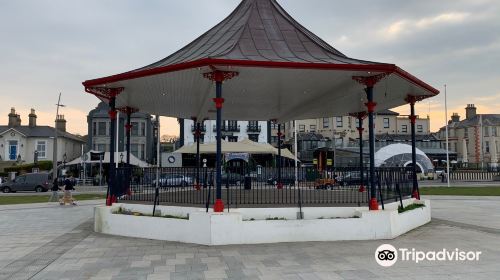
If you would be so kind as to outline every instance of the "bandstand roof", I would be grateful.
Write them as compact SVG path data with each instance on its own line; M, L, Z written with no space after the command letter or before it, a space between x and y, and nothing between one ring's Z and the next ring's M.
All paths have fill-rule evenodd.
M350 58L334 48L298 23L274 0L243 0L227 18L185 47L164 59L144 67L124 73L83 82L86 90L105 100L107 96L99 94L103 88L125 88L116 99L117 107L131 107L148 113L181 118L215 119L215 106L212 100L215 95L215 84L202 75L214 70L233 71L238 72L238 76L224 82L223 89L224 106L223 115L224 119L247 120L286 120L346 115L350 113L365 111L366 95L361 84L353 80L353 76L373 76L381 74L386 75L374 88L374 101L378 103L377 110L383 110L406 104L405 98L409 95L428 97L438 94L437 90L393 64L381 63Z

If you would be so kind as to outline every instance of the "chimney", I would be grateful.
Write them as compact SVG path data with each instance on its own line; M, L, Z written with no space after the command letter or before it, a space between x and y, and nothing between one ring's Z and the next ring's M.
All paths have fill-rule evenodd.
M458 113L453 113L451 119L453 123L457 123L460 122L460 115L459 117Z
M465 108L466 112L466 119L470 119L476 116L477 114L477 109L474 104L467 104L467 107Z
M64 117L64 115L57 115L56 120L56 129L63 132L66 132L66 121Z
M16 112L14 107L12 107L11 110L10 114L8 115L9 119L8 123L8 127L16 127L21 125L21 121L20 117Z
M35 110L33 109L31 109L31 111L29 115L29 127L36 127L36 123L37 115L35 114Z

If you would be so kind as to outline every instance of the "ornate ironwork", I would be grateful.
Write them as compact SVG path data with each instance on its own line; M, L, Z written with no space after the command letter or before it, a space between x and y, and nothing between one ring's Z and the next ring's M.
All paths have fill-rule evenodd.
M203 74L204 78L208 79L212 81L219 82L223 82L223 81L231 79L239 75L239 73L234 71L226 71L216 70L211 72L205 73Z
M392 73L382 73L377 75L371 76L354 76L351 78L359 83L364 85L368 87L372 87L376 84L382 79L391 74Z
M107 99L105 100L109 100L112 98L117 96L123 92L124 88L124 87L113 88L101 87L86 87L85 90L86 92L94 95L100 98Z

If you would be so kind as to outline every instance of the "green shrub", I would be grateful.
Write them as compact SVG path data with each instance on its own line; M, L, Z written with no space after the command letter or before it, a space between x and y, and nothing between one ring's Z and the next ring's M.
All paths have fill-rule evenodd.
M407 206L403 208L400 205L398 208L398 213L401 213L412 210L419 208L422 208L426 206L423 204L419 204L415 203L413 204L407 205Z
M24 173L30 173L35 166L34 162L29 164L18 165L10 167L5 167L4 170L5 173L13 172ZM39 161L37 165L40 171L46 171L52 169L52 165L53 165L52 161Z

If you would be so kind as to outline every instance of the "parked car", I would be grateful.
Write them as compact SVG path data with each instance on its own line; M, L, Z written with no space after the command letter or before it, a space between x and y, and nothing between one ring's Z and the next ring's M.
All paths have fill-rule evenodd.
M21 191L28 191L45 192L49 190L51 186L51 174L47 173L31 173L22 175L9 182L6 182L0 185L0 190L5 193Z
M159 183L160 187L171 187L180 186L184 187L193 184L193 178L192 178L188 176L177 174L164 174L160 176ZM153 180L153 185L155 186L156 184L156 180Z
M361 183L361 179L360 172L358 171L350 171L352 172L347 172L341 175L342 176L337 176L336 179L337 183L341 186L347 186L360 185ZM365 180L367 179L367 175L368 174L364 173ZM365 184L367 183L366 181Z

